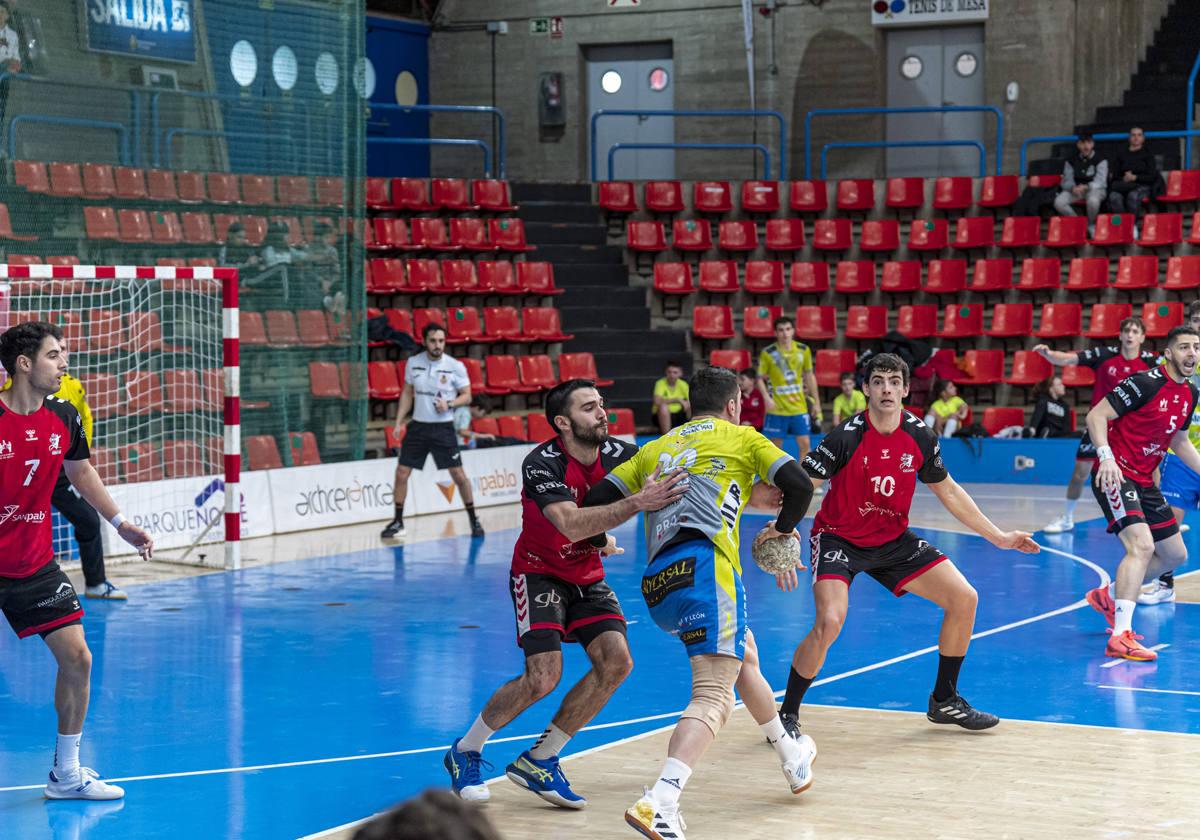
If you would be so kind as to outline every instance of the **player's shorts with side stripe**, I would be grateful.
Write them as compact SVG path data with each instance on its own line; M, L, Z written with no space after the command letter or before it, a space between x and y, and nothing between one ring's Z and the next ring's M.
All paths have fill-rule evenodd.
M1155 543L1179 533L1178 523L1170 507L1159 488L1153 485L1141 486L1127 479L1123 480L1119 488L1107 491L1096 485L1093 472L1092 489L1095 497L1109 524L1107 531L1117 533L1132 524L1143 522L1149 526Z
M654 621L661 629L678 637L684 643L688 656L709 655L728 655L740 659L744 657L747 622L746 599L741 577L727 559L717 556L712 541L697 539L676 544L660 552L646 569L642 581L642 593Z
M832 533L813 533L810 538L811 568L813 583L826 579L838 579L849 585L857 574L866 573L897 596L903 595L908 584L948 558L940 550L910 530L906 530L900 536L879 546L871 547L858 546Z
M614 592L604 579L583 585L575 584L550 575L523 573L510 573L510 588L517 624L518 644L527 656L561 649L562 641L578 642L585 648L600 634L610 629L625 634L626 624L620 604Z
M27 578L0 578L0 607L14 632L21 638L39 634L43 636L68 625L81 623L83 612L78 596L69 579L55 561L51 560Z
M1091 461L1093 462L1097 460L1097 453L1088 433L1084 431L1077 448L1075 457L1077 461Z

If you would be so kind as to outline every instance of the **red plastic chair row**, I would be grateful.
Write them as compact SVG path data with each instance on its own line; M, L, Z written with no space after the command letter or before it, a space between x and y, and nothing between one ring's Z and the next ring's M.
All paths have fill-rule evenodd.
M564 292L555 285L552 263L544 262L471 261L458 259L408 259L376 258L366 262L366 284L368 293L385 295L398 294L442 294L555 296Z
M160 374L150 371L133 372L120 379L116 374L80 374L80 381L85 391L94 418L99 420L119 415L140 416L155 414L174 414L200 411L213 412L221 410L223 389L222 370L218 368L199 370L189 369L167 369Z
M333 314L320 310L272 310L265 313L254 312L242 309L239 313L239 342L245 346L268 346L276 348L303 347L318 347L345 342L347 322L338 320Z
M563 342L571 340L573 335L562 332L559 312L551 307L526 307L519 311L511 306L483 307L482 320L476 307L456 307L444 310L439 308L416 308L409 312L405 310L389 309L382 312L394 329L419 338L427 324L436 323L446 328L448 344L456 344L504 342L508 343Z
M432 193L428 181L422 178L389 178L370 177L366 184L366 202L369 209L424 212L441 209L456 211L484 210L494 212L509 212L518 209L511 201L507 181L488 179L471 180L469 195L467 182L462 179L435 178L432 182Z
M34 320L46 320L58 325L71 352L98 354L108 354L116 352L145 353L155 351L172 352L181 349L164 341L163 329L157 312L132 312L124 314L110 309L90 309L86 310L43 312L12 311L11 318L13 324ZM70 293L70 287L64 284L58 291L62 293Z
M536 250L526 242L523 222L518 219L486 219L464 217L449 219L449 226L442 218L418 217L407 221L401 218L377 218L370 221L366 229L366 249L374 250L439 251L448 252L463 251L489 252L502 251L522 252Z

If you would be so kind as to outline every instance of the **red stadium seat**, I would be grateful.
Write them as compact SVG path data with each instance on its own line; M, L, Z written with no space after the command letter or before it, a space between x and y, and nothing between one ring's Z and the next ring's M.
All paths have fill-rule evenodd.
M211 172L206 175L207 195L210 202L220 204L230 204L243 203L237 174Z
M370 361L368 365L368 391L370 398L375 399L387 400L398 399L403 387L398 375L396 364L391 361Z
M507 306L484 307L484 326L483 335L489 340L514 343L524 343L530 340L525 334L521 327L519 313L515 307Z
M421 178L398 177L391 179L391 206L400 209L419 212L426 212L436 209L429 198L428 185L425 179Z
M468 374L469 382L472 393L487 393L483 370L483 364L481 360L464 356L460 360L464 365ZM396 362L400 382L404 383L404 362Z
M82 164L82 174L83 194L86 199L106 199L114 196L117 191L113 167L107 164Z
M1012 385L1031 386L1043 381L1053 373L1053 367L1051 363L1033 351L1019 350L1014 354L1011 374L1003 380L1008 384Z
M654 289L661 294L674 295L690 295L696 291L691 265L684 262L656 262L654 266Z
M995 349L978 350L969 348L964 354L962 367L966 369L963 376L955 378L956 383L964 385L989 385L1001 383L1004 376L1005 358L1003 350Z
M256 247L263 244L266 238L268 227L267 219L263 216L251 215L246 215L241 218L246 234L246 240L247 244Z
M1010 206L1016 202L1020 191L1018 177L1014 175L992 175L984 177L977 206L987 208L998 208Z
M595 382L598 387L606 387L614 384L614 380L599 378L594 357L590 352L581 352L579 353L563 353L559 355L558 361L559 365L560 381L565 381L576 378L590 379Z
M522 311L521 318L525 335L535 341L544 342L562 342L571 340L574 336L563 332L560 319L559 311L552 307L525 307Z
M279 469L283 467L281 457L274 437L270 435L247 436L244 440L246 452L246 467L248 471L253 471L271 469Z
M1121 256L1118 262L1116 278L1111 288L1126 290L1130 289L1153 288L1158 285L1158 257L1151 255Z
M532 442L540 443L551 440L557 436L557 431L550 424L543 413L534 412L527 415L526 419L528 426L528 439Z
M173 190L177 188L177 192L172 199L184 203L205 203L211 200L204 173L184 170L173 174L169 172L163 173L158 170L149 170L148 175L148 185L151 198L160 199L159 191ZM216 203L232 203L236 201L236 176L231 176L235 195L232 199ZM167 178L162 176L170 176L170 183Z
M266 313L266 330L269 344L274 347L286 347L299 346L301 342L294 315L290 310L271 310Z
M837 264L834 291L841 294L868 294L874 291L876 283L876 268L875 263L868 261L844 261Z
M896 330L908 338L929 338L937 334L937 308L933 305L905 305L899 307Z
M1154 302L1148 301L1143 304L1141 316L1146 328L1145 334L1147 338L1164 338L1173 328L1182 324L1184 320L1184 304L1179 301L1160 301Z
M450 220L450 243L455 247L477 252L491 252L497 249L488 239L488 229L485 220L477 217L455 217Z
M1193 217L1192 226L1189 234L1187 240L1188 243L1193 245L1200 244L1200 211L1197 211Z
M907 293L920 291L921 286L922 266L919 261L909 260L905 261L891 261L884 263L881 274L880 289L885 292L892 293Z
M824 181L803 180L791 182L789 190L789 206L791 210L804 213L821 213L828 207L826 185Z
M253 346L266 345L268 342L264 324L262 314L257 312L252 312L242 309L239 313L239 344Z
M693 313L693 333L700 338L721 340L734 337L731 309L727 306L696 306Z
M898 220L892 219L885 219L883 220L868 220L863 222L859 243L860 250L864 252L891 252L899 248L900 229Z
M118 240L127 244L147 243L151 242L153 237L148 216L143 210L121 209L117 214L119 235Z
M416 294L441 288L440 269L440 262L435 259L423 259L419 258L405 260L405 272L408 277L404 291Z
M924 291L931 294L950 294L957 293L965 289L966 283L966 261L959 259L931 260L928 266Z
M1126 246L1133 243L1135 222L1133 214L1100 214L1096 219L1094 235L1088 240L1093 245L1115 247Z
M968 177L940 177L935 180L933 205L935 209L946 210L959 210L969 208L972 202L973 184L972 179Z
M626 246L630 251L655 252L667 250L662 223L657 221L630 221L627 225L627 233Z
M815 221L813 233L813 247L819 250L827 250L844 251L850 249L852 245L852 231L851 220L847 218L836 218L834 219L819 219Z
M1014 268L1012 259L980 259L975 262L972 279L969 289L974 292L1004 291L1012 288Z
M982 304L950 304L945 307L943 318L943 327L936 335L943 338L968 338L982 335L983 329Z
M1040 244L1040 229L1041 221L1040 217L1034 216L1030 217L1010 216L1004 220L1001 237L998 244L1003 248L1032 248Z
M447 310L447 344L490 343L492 338L484 335L478 309L474 307L455 307Z
M441 218L425 217L417 217L410 220L410 234L414 248L423 250L444 251L454 251L459 250L459 246L451 244L445 224Z
M94 418L98 420L105 419L119 413L125 400L124 395L119 388L117 377L112 374L94 374L80 373L79 378L85 392Z
M472 418L470 425L470 430L478 434L484 434L496 436L501 434L498 418L486 417L481 418Z
M1074 258L1069 265L1068 280L1064 288L1069 291L1083 291L1109 288L1109 261L1101 256L1090 258Z
M441 261L441 283L440 290L447 294L463 293L472 295L478 284L474 263L470 260L464 259L446 259Z
M371 259L366 262L366 285L368 293L377 294L392 294L404 291L406 286L403 261L398 259Z
M384 314L387 319L389 326L397 331L406 333L411 336L415 336L413 329L411 311L404 309L389 308L384 311Z
M1047 234L1043 243L1046 248L1077 248L1085 244L1087 240L1087 228L1088 220L1086 216L1061 216L1055 215L1050 218Z
M751 221L720 221L719 226L719 232L718 243L720 248L727 251L754 251L758 246L758 237L755 223Z
M743 335L749 338L765 339L774 337L774 320L782 316L782 308L778 306L748 306L743 309Z
M837 337L835 308L831 306L798 306L796 311L795 320L796 337L804 341L815 340L829 340Z
M1114 338L1120 334L1120 322L1132 315L1132 305L1125 303L1110 303L1106 304L1095 304L1092 308L1088 330L1082 334L1088 338ZM1047 337L1057 337L1078 336L1080 332L1080 321L1076 317L1072 324L1066 325L1061 329ZM1078 309L1078 304L1062 304L1058 306L1074 306ZM1034 333L1042 338L1042 332ZM1047 318L1043 313L1043 322ZM1066 326L1071 326L1069 331Z
M487 383L486 388L488 393L500 395L519 391L520 385L516 357L509 355L488 355L485 359L486 379Z
M960 217L956 223L955 238L953 244L956 249L963 250L982 248L989 248L995 244L994 220L991 216L982 216L978 217Z
M1182 215L1178 213L1153 213L1143 216L1141 228L1141 236L1136 240L1139 246L1148 248L1173 246L1182 242Z
M1188 255L1186 256L1173 256L1168 259L1165 280L1161 288L1175 290L1186 290L1200 287L1200 255Z
M693 208L696 212L722 214L732 211L733 207L729 181L698 181L694 183L693 196Z
M1166 180L1166 189L1164 193L1156 198L1157 202L1178 203L1190 203L1200 201L1200 170L1175 170L1167 173Z
M477 209L475 204L470 200L467 181L459 178L433 178L431 184L431 202L438 208L453 211L467 211Z
M365 199L368 209L395 209L390 196L390 179L379 177L370 177L366 179L365 192Z
M517 438L523 440L529 440L529 436L526 430L524 417L518 415L505 415L497 418L499 434L504 437Z
M914 209L923 206L925 201L923 178L901 177L894 177L887 180L885 203L887 207L895 209Z
M45 162L40 161L22 160L15 160L13 164L14 183L29 192L50 193L50 181Z
M518 284L522 292L527 295L538 296L555 296L564 294L564 290L557 287L555 283L553 264L545 261L523 261L518 263L516 267Z
M124 388L127 399L124 407L126 414L142 416L163 411L163 400L159 377L157 373L145 371L131 373L125 377Z
M188 244L206 245L215 243L215 235L210 217L207 213L185 212L182 216L182 241Z
M148 214L151 234L151 241L155 244L166 245L177 244L183 241L183 232L178 215L172 211L153 211Z
M910 225L907 247L911 251L939 251L948 246L948 222L944 219L914 219Z
M733 260L725 261L702 261L699 265L699 286L701 290L710 294L732 294L740 291L740 284L737 265Z
M109 207L88 206L84 207L85 233L87 238L91 240L114 240L118 238L119 232L116 215L113 209ZM1 205L3 209L3 214L6 220L8 215L7 207Z
M805 242L804 228L802 219L788 218L790 219L769 219L766 224L766 250L773 251L793 252L803 249Z
M472 181L472 201L480 210L492 212L512 212L517 210L518 206L511 201L508 181L493 179L477 179Z
M292 454L292 463L296 466L304 466L320 464L321 460L314 432L288 432L287 434Z
M836 206L838 210L847 211L868 211L875 207L874 181L870 179L843 179L838 182L836 197Z
M0 239L4 239L16 241L35 241L39 238L35 235L21 235L15 234L12 228L11 221L8 208L6 204L0 202ZM96 208L85 208L85 215L89 209L98 209ZM111 214L113 212L108 208L104 208ZM88 236L92 238L89 231Z
M79 164L73 163L53 162L48 165L49 179L49 195L56 197L69 198L80 198L85 194Z
M306 176L280 176L276 179L277 185L279 204L297 207L310 207L314 205L313 188L311 179Z
M493 292L500 294L521 294L521 292L512 263L508 261L493 261L481 260L476 265L480 287L478 293Z
M667 181L647 181L644 187L644 204L647 211L659 213L675 213L685 210L681 182L674 180Z
M789 288L792 292L802 294L821 294L829 290L830 286L829 271L829 264L824 262L797 262L790 265Z
M445 311L439 308L427 308L414 308L412 311L414 334L420 342L424 329L430 324L436 324L445 329L446 323Z
M296 310L297 331L302 345L312 347L327 345L334 343L329 331L326 313L322 310Z
M853 372L856 368L857 358L855 351L848 349L837 350L833 349L818 349L814 357L814 373L818 385L825 387L839 387L841 374L847 371Z
M274 205L276 201L274 179L270 176L243 174L241 178L241 202L250 205Z
M548 390L558 384L551 359L548 355L524 355L518 358L518 366L521 385L517 392L523 391L530 393Z
M847 338L856 339L873 339L882 338L887 331L887 308L882 306L850 306L847 310L847 320L844 334Z
M164 476L160 450L157 444L151 443L138 443L120 447L122 471L126 482L133 483L156 481L162 480Z
M1020 278L1015 288L1025 291L1030 291L1042 289L1058 289L1061 283L1061 261L1056 258L1026 258L1022 263Z
M599 194L598 201L600 208L608 212L626 214L638 212L638 207L633 183L629 181L609 181L599 183Z
M991 327L986 330L985 334L992 337L1024 337L1032 334L1033 308L1031 303L1000 303L993 307Z
M749 294L772 295L781 294L785 289L783 264L779 261L750 261L746 263L744 289Z
M672 226L672 248L677 251L706 251L712 249L711 228L710 224L707 220L681 219L675 219Z
M1089 387L1094 385L1095 381L1095 374L1094 370L1088 367L1077 365L1065 365L1062 369L1061 373L1065 386L1070 387Z
M1019 407L989 407L984 410L982 424L988 435L993 436L1003 429L1008 427L1025 425L1024 416L1024 409Z
M315 178L316 200L319 205L329 207L340 207L345 205L345 178L328 176L319 176Z
M740 201L743 212L773 214L780 209L779 183L776 181L750 180L742 183Z
M1077 303L1049 303L1042 306L1038 329L1032 334L1039 338L1060 338L1077 337L1081 334L1082 324L1081 306Z
M20 266L41 265L42 261L41 257L34 255L28 255L9 253L5 256L4 261L9 265Z
M609 418L610 434L632 436L636 433L636 428L633 413L631 409L623 408L609 408Z
M87 352L102 354L124 349L126 342L126 338L121 315L118 311L106 309L92 309L87 312L88 328Z
M745 349L715 349L710 352L709 365L727 368L739 372L751 366L752 362L750 351Z

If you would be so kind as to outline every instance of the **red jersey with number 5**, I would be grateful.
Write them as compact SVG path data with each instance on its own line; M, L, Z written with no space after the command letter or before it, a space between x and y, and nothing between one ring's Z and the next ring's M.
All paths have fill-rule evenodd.
M1198 391L1190 381L1175 382L1162 366L1132 375L1118 384L1105 398L1119 416L1109 424L1108 441L1116 461L1125 477L1142 487L1153 484L1153 474L1165 456L1171 440L1178 431L1187 429L1197 401Z
M14 413L0 400L0 578L28 578L52 559L51 497L64 460L86 460L90 454L78 411L68 402L50 395L36 412L26 415Z

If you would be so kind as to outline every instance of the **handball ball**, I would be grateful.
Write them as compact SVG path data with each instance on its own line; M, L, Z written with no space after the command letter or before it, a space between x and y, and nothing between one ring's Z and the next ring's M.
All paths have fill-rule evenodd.
M796 568L801 564L801 549L799 540L791 536L784 536L765 540L752 546L752 555L753 559L760 569L770 574L774 575L786 572Z

